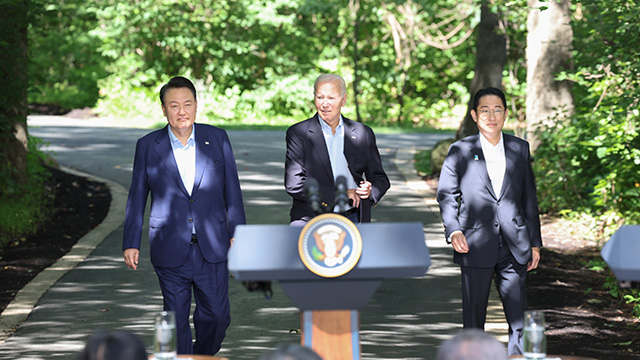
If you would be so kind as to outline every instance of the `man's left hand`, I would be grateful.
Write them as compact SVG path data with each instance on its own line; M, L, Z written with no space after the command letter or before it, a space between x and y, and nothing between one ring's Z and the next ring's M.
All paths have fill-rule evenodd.
M527 271L529 271L533 270L537 268L540 260L540 248L538 247L532 247L532 260L528 263L527 267Z

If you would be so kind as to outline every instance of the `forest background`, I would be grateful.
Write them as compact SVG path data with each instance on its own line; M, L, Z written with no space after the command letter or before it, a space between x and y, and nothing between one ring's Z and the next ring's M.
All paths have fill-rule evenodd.
M468 115L470 94L488 85L504 88L509 101L509 130L532 142L540 208L544 214L569 218L602 244L622 225L640 222L640 141L638 121L640 114L640 9L636 1L568 1L340 0L204 0L196 1L174 0L0 0L0 188L0 244L17 241L23 233L33 231L47 215L44 186L43 155L37 151L38 140L28 136L26 117L30 111L64 112L87 107L96 115L118 119L131 126L147 127L163 121L157 98L159 87L174 75L183 75L195 80L199 93L199 121L227 127L288 126L313 114L312 82L320 73L338 73L347 80L349 100L343 114L383 131L433 131L444 128L455 132L458 139L476 131ZM424 174L436 172L443 155L438 149L418 156L418 160L428 159ZM621 291L609 281L612 293L636 304L636 316L640 316L640 298L637 291Z

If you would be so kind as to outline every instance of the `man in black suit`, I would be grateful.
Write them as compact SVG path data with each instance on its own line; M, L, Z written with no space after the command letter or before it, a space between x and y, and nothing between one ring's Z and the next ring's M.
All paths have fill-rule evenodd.
M350 205L341 213L354 222L371 222L370 208L378 203L391 185L383 168L374 133L368 126L348 119L342 116L340 111L346 102L346 86L344 81L339 75L325 74L317 78L314 85L314 94L317 113L311 118L293 125L287 130L286 137L287 148L285 167L285 190L294 198L290 215L291 225L303 225L316 215L316 211L308 204L305 183L310 179L317 181L321 207L326 207L329 213L337 209L332 208L336 191L336 181L341 175L346 178L346 187Z
M437 196L445 229L445 238L454 248L454 262L461 266L464 327L483 329L492 278L494 273L509 327L508 354L513 355L522 353L522 334L524 322L524 312L527 308L525 283L527 271L537 268L540 257L541 238L537 196L528 143L514 136L501 133L508 113L504 93L498 89L490 87L476 92L471 114L479 129L479 133L465 138L451 145L440 175Z

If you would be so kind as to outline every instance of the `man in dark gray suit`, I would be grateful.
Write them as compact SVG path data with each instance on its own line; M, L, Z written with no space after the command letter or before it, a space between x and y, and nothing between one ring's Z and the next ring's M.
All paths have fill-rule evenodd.
M514 136L501 133L508 113L505 96L501 90L490 87L481 90L476 93L471 114L479 129L479 133L465 138L451 145L440 175L437 197L445 229L445 238L454 248L454 262L461 266L463 306L463 322L465 328L484 328L487 307L492 278L494 274L509 327L508 354L513 355L522 353L522 334L524 322L524 312L527 308L525 283L527 271L537 268L542 244L536 190L528 143Z
M316 213L308 202L305 187L309 179L316 180L321 204L330 212L334 211L332 207L338 178L342 176L346 179L346 187L350 205L341 213L355 223L371 221L370 208L378 203L391 185L383 168L374 133L370 127L342 116L341 109L346 103L346 86L342 77L332 74L322 74L316 80L314 86L314 100L317 112L313 117L295 124L288 129L286 135L285 187L287 192L293 199L290 217L291 225L305 225Z

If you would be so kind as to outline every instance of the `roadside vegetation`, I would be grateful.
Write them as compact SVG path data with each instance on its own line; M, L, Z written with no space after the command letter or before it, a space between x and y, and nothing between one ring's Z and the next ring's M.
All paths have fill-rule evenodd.
M0 168L0 206L0 247L13 243L23 241L25 236L34 233L48 217L51 211L51 205L53 201L52 192L48 184L48 173L43 165L47 162L45 154L37 149L38 139L31 137L29 143L29 150L27 160L27 173L24 181L15 181L11 173L16 169L6 166Z

